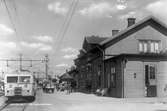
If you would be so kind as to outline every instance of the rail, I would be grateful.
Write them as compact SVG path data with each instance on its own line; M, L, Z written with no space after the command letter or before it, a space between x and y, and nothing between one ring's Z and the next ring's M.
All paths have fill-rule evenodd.
M29 104L28 103L20 104L15 105L17 104L12 104L11 101L9 101L5 102L0 108L0 111L25 111L25 110Z

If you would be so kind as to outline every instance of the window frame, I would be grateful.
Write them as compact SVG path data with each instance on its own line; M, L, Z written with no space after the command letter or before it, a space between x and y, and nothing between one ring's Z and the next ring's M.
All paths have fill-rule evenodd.
M156 54L160 53L161 49L161 41L160 40L156 40L144 39L139 39L138 42L138 49L139 53L152 53ZM157 49L156 47L157 44Z
M157 79L157 64L151 63L145 63L144 67L146 68L144 68L145 72L145 82L146 86L149 86L156 85ZM154 68L154 73L152 73L153 69L152 71L151 68L152 66Z
M110 69L110 86L111 88L115 88L116 86L116 67L115 66L111 66Z
M151 80L155 80L156 78L156 66L151 64L149 66L149 79ZM151 70L151 68L154 68L154 70ZM154 71L154 73L152 72L150 71Z
M9 83L18 83L19 81L19 80L18 76L7 76L6 78L6 82ZM14 82L12 81L10 80L14 80Z
M19 83L31 83L31 76L19 76ZM29 81L23 81L27 79Z

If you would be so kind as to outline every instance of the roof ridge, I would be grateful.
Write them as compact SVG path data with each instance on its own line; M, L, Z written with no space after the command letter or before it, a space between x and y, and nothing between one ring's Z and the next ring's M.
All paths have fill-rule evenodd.
M113 36L112 36L109 38L101 42L100 41L100 45L102 45L102 46L107 43L117 38L128 31L132 29L145 22L151 19L157 22L162 26L167 28L167 25L160 21L159 19L152 15L151 15L149 16L148 16L138 22L133 25L126 28L122 30Z

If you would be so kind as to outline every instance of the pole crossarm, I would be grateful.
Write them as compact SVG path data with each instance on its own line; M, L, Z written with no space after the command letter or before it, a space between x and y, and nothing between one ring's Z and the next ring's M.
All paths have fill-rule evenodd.
M0 58L0 61L2 61L6 62L6 66L9 67L9 63L10 61L13 62L11 61L15 62L15 61L19 62L19 70L22 71L23 70L22 66L23 68L23 62L27 62L26 61L30 62L30 67L34 66L33 65L32 62L41 62L45 64L45 72L46 78L47 80L49 66L48 65L49 59L48 55L45 55L45 57L41 59L24 59L22 54L20 54L19 57L20 58L14 59Z
M0 61L20 61L20 59L0 59ZM22 59L22 61L42 61L40 62L45 61L47 60L37 60L33 59L35 60L31 59Z

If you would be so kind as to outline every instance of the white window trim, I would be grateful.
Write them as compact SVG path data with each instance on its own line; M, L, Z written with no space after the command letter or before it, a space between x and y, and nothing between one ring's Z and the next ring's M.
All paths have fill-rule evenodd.
M160 53L161 49L161 41L159 40L146 40L142 39L144 40L138 40L138 49L139 53ZM154 46L158 44L157 48Z

